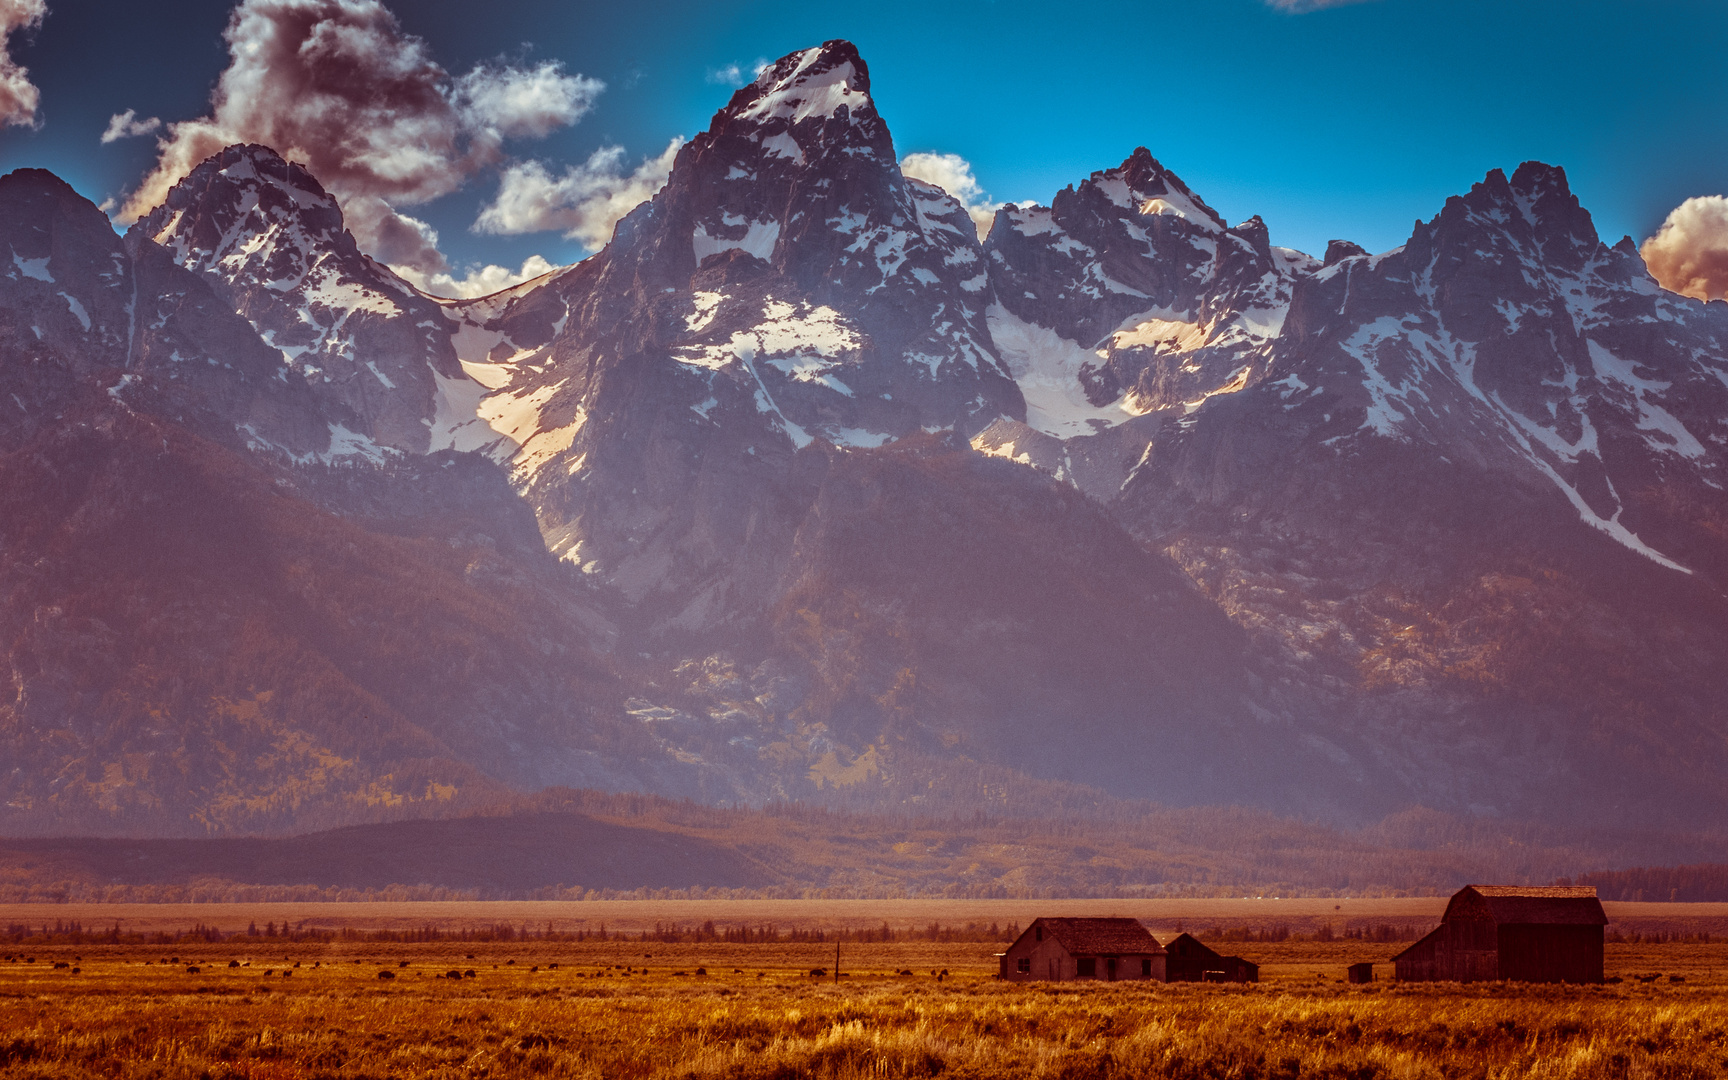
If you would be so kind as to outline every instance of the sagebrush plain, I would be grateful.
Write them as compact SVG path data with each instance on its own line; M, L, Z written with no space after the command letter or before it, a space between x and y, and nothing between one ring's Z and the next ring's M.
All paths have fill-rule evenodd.
M834 979L832 944L665 943L639 940L439 943L188 941L172 945L17 945L0 964L0 1076L227 1079L404 1077L783 1078L805 1077L1271 1078L1701 1078L1728 1075L1728 944L1608 945L1609 986L1398 984L1385 961L1401 946L1357 941L1257 943L1237 947L1263 966L1258 986L1091 984L1011 986L995 981L991 942L841 944L841 978ZM1373 985L1347 985L1346 964L1378 961Z

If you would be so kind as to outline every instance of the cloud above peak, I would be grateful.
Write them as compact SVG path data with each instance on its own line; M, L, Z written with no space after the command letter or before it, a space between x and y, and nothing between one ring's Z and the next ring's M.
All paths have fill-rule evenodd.
M39 123L36 113L40 103L39 90L29 79L27 70L16 63L11 54L11 39L15 33L31 29L41 24L47 13L46 0L0 0L0 127L13 126L36 127Z
M734 62L709 70L706 77L708 83L738 88L759 76L769 63L765 58L758 58L748 65Z
M114 114L100 139L101 144L105 145L126 138L148 135L160 129L162 122L158 117L151 117L145 120L136 120L136 110L128 109L123 113Z
M958 155L920 152L907 155L901 162L902 175L930 183L942 189L962 204L972 219L980 240L988 233L996 212L1003 204L991 201L975 177L970 163Z
M213 94L209 116L168 125L156 165L126 200L119 219L133 221L160 203L170 188L207 157L237 142L258 142L304 164L342 204L351 230L363 248L385 261L434 274L448 269L431 228L397 210L448 195L502 160L506 139L539 137L576 122L589 111L605 85L548 61L533 67L486 63L456 78L436 62L426 41L404 31L393 13L377 0L240 0L224 33L230 57Z
M1690 198L1672 211L1654 236L1644 241L1640 251L1653 277L1666 289L1702 300L1728 297L1728 197L1716 195Z
M609 146L596 151L584 163L570 167L557 176L537 160L513 164L504 170L497 196L481 212L474 226L476 232L507 235L555 230L595 251L607 243L617 222L643 202L653 197L665 184L683 139L675 137L661 154L646 159L632 171L626 171L623 147Z

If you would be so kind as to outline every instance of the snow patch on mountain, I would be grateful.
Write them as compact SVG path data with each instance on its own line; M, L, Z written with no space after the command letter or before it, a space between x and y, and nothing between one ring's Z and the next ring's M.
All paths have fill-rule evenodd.
M752 121L781 120L794 123L814 118L830 118L843 106L854 107L868 99L857 84L858 72L850 60L827 68L812 70L826 53L824 47L812 47L797 55L796 62L786 71L784 61L760 75L754 83L763 92L755 102L738 113L739 119Z
M739 222L744 228L743 235L735 237L711 235L704 224L697 224L692 236L692 249L698 265L712 256L733 250L741 250L765 262L770 261L782 227L778 221L752 221L747 223ZM730 228L738 227L727 223Z
M1138 407L1127 393L1106 406L1095 406L1087 399L1080 377L1082 372L1098 366L1102 357L1049 329L1023 320L998 303L986 310L989 328L998 352L1027 401L1027 426L1060 439L1094 434L1147 411Z

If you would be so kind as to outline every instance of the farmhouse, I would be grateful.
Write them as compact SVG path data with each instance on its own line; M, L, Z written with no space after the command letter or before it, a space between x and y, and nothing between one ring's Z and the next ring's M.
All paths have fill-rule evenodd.
M1167 944L1166 981L1258 982L1258 966L1239 957L1222 955L1203 944L1191 935L1184 932Z
M1451 899L1439 927L1394 958L1396 979L1410 981L1511 981L1600 983L1603 979L1603 929L1608 920L1593 887L1515 887L1467 885Z
M1137 920L1130 918L1038 918L1000 957L1000 978L1012 981L1095 979L1106 981L1135 980L1163 981L1165 976L1165 951Z

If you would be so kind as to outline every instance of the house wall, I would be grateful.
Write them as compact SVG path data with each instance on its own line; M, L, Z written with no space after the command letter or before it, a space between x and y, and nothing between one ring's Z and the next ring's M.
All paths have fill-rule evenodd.
M1054 981L1069 980L1076 977L1075 961L1053 935L1046 934L1043 942L1038 942L1032 930L1028 930L1001 956L999 977L1011 981ZM1018 972L1018 961L1021 957L1029 960L1030 971L1025 973Z

